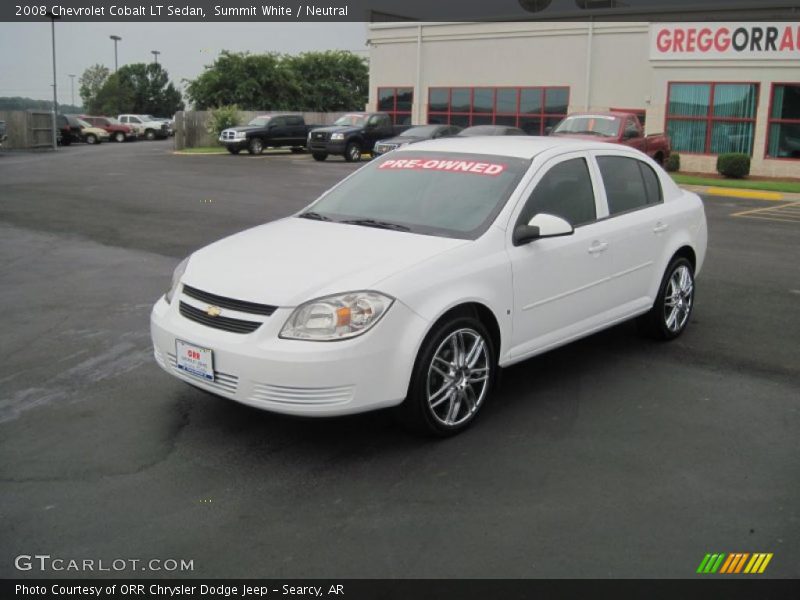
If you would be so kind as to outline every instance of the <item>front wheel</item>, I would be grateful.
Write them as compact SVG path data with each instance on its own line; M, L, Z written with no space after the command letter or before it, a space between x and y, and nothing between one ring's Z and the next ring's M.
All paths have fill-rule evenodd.
M122 132L119 132L115 133L114 138L116 142L121 143L125 141L126 139L126 135Z
M426 339L417 358L409 388L409 395L399 409L399 416L404 423L417 431L441 437L457 434L469 426L485 403L495 380L496 358L490 335L482 323L473 317L458 317L440 324Z
M645 333L662 340L670 340L679 336L685 329L689 322L694 304L694 273L692 265L686 258L676 257L670 264L665 272L656 300L651 310L640 318L639 322Z
M145 132L145 139L149 141L151 141L155 140L156 136L155 131L150 129Z
M264 148L262 140L259 138L252 138L249 143L248 148L248 152L253 155L260 155L263 151Z
M89 144L94 144L98 143L98 139L94 134L90 134L86 136L86 143Z
M359 162L362 157L362 150L361 145L357 142L351 142L346 146L344 158L348 162Z
M314 152L316 153L312 153L312 156L315 161L320 161L318 162L325 161L327 158L328 154L326 153L318 153Z

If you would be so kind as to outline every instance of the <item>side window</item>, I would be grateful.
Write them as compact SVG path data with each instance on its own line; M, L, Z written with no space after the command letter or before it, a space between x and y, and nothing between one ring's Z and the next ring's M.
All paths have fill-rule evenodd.
M140 124L143 122L137 117L130 117L130 122L134 123L138 123Z
M657 176L649 166L638 160L631 158L616 156L598 156L597 161L602 176L608 202L610 216L637 209L661 201L661 190Z
M286 122L284 117L274 117L270 120L269 125L272 126L277 127L281 127L285 126Z
M303 124L301 118L302 117L293 116L289 116L291 117L287 117L287 125L290 126L298 126Z
M378 115L374 115L368 119L368 125L375 126L380 124L380 118Z
M120 118L120 122L123 123L128 123L129 121L127 116L123 116Z
M552 167L541 179L529 197L519 217L518 224L527 224L535 214L546 213L564 218L574 227L596 220L596 208L591 179L586 161L582 157L561 162Z

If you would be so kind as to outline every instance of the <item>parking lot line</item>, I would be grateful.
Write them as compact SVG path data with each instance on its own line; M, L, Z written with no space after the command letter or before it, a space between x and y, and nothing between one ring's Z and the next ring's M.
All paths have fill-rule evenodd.
M752 190L731 188L709 187L706 191L707 194L719 196L736 197L740 198L765 200L780 201L784 199L783 193L775 192Z
M800 223L800 202L793 202L778 206L772 206L742 211L731 214L732 217L739 217L780 222L791 222Z

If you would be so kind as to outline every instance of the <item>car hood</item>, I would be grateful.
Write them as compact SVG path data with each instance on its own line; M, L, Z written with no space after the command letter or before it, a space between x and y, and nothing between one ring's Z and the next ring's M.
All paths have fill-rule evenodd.
M578 139L592 141L613 142L617 139L612 136L596 135L590 134L564 133L552 133L551 136L554 137L564 137L572 139Z
M350 126L338 126L334 125L332 126L317 128L316 127L313 131L317 132L336 133L357 132L362 130L362 127Z
M378 282L444 252L469 242L465 240L415 234L354 225L290 217L247 230L216 242L194 253L191 257L182 280L186 284L218 295L253 302L290 307L324 295L370 288Z
M409 144L424 141L431 138L420 137L404 136L397 136L395 137L381 140L377 143L402 144Z
M85 127L81 129L83 134L93 134L99 136L105 136L109 133L104 129L97 127Z

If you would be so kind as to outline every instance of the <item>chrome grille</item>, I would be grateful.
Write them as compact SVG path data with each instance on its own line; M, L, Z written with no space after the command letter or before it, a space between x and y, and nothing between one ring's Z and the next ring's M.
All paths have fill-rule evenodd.
M251 333L260 327L262 323L257 321L250 321L219 316L214 317L201 310L181 301L179 307L180 314L186 318L204 325L213 328L240 334Z
M312 135L312 139L314 140L318 140L322 141L327 139L327 133L323 132L313 132Z
M193 298L212 304L221 308L225 308L247 313L269 316L278 308L274 306L234 299L221 296L207 292L198 289L184 284L183 287L183 293Z

